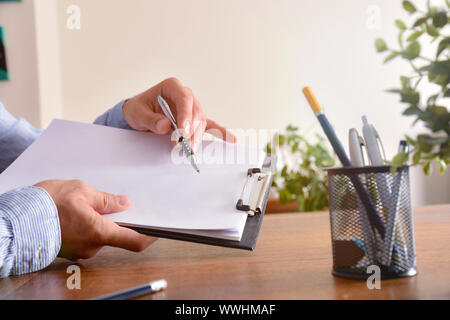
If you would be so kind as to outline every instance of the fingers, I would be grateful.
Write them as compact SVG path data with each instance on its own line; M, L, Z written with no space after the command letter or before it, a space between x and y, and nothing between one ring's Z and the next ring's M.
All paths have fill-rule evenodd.
M201 144L203 140L203 138L207 123L205 118L205 120L198 121L198 124L196 128L194 133L192 142L193 146L193 151L196 152Z
M184 86L181 81L176 78L170 78L165 80L155 87L140 95L140 101L146 101L146 105L152 107L139 110L139 118L139 122L145 123L144 127L153 132L160 134L168 134L171 130L171 123L161 112L157 99L157 95L160 95L167 100L177 122L179 129L182 130L185 137L190 139L190 143L195 151L199 146L203 138L205 130L211 130L211 134L227 142L235 143L236 139L235 135L214 121L206 119L203 112L202 107L190 88Z
M206 127L207 124L206 119L203 113L200 103L197 98L194 97L193 120L194 130L193 134L191 138L191 144L195 152L201 144Z
M107 245L133 251L138 252L143 250L156 240L156 238L152 238L138 233L130 229L118 226L117 224L103 217L97 217L102 219L102 232L104 245ZM95 190L96 193L92 207L96 212L104 214L112 213L122 211L128 209L131 203L129 198L127 196L119 195L115 195Z
M162 93L164 98L168 98L175 106L176 115L175 115L177 123L180 129L184 129L186 131L187 135L191 136L193 132L193 118L194 100L194 96L192 90L184 86L181 81L175 78L170 78L163 82Z
M93 189L94 194L92 198L90 204L95 211L102 214L106 214L118 212L128 209L131 203L130 199L126 196L122 195L114 195Z
M103 217L105 225L105 234L104 244L107 245L124 249L136 252L139 252L145 249L150 245L158 239L156 238L150 237L137 233L137 232L127 228L118 226L118 225L104 218Z
M210 119L207 119L207 124L206 128L207 132L217 137L218 138L230 143L236 143L237 139L235 135L224 127L220 125L216 122Z
M149 108L142 108L140 115L140 121L145 128L150 131L157 134L164 135L169 132L171 128L171 124L169 120L163 115L159 113L153 111Z

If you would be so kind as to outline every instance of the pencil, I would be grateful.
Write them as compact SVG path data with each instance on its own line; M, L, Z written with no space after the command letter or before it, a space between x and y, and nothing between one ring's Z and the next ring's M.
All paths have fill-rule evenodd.
M342 145L329 121L323 112L323 110L312 91L309 87L304 87L303 92L306 98L317 118L321 126L340 161L344 167L353 167L351 160L348 157ZM385 225L379 214L366 189L357 175L353 174L349 176L361 201L365 208L370 222L373 228L375 228L380 234L383 239L385 235Z

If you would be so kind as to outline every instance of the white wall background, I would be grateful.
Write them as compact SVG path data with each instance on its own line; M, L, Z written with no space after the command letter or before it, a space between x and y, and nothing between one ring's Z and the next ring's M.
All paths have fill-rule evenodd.
M53 116L63 115L67 119L89 122L120 100L138 93L170 76L176 76L193 89L200 100L207 115L232 128L257 128L284 129L288 123L300 126L306 132L320 132L320 128L301 93L301 87L308 85L312 87L342 140L346 140L349 127L361 127L361 115L366 114L379 130L389 156L395 152L399 141L405 133L419 131L410 127L411 120L401 116L403 108L397 95L387 94L384 90L398 85L400 75L409 71L409 67L399 61L382 66L383 57L376 53L373 45L375 38L382 36L395 45L397 33L393 21L400 17L406 17L399 0L188 0L57 0L53 9L58 18L57 33L49 33L59 48L55 63L61 68L61 88L54 94L61 94L62 110L52 109L43 112L40 123L45 127ZM420 171L414 169L412 187L415 204L450 202L450 174L425 179ZM68 30L66 26L68 5L78 5L81 10L81 30ZM374 5L380 9L380 29L367 28L369 7ZM24 109L17 113L33 117L33 110ZM10 72L15 76L13 65L19 63L10 57ZM42 90L47 94L51 90L48 86ZM42 6L40 0L34 5ZM24 7L31 1L25 0Z
M0 2L0 25L4 27L6 43L6 50L8 69L11 81L0 81L0 99L7 107L10 112L17 117L24 117L36 127L45 127L54 117L63 117L63 107L61 73L59 34L57 4L58 0L41 0L37 2L30 0L24 0L20 2Z
M9 2L4 2L0 3L0 26L3 26L4 35L6 40L6 54L10 81L0 81L0 99L16 117L26 117L30 122L36 126L40 125L39 93L38 80L35 28L34 3L31 1L24 1L23 3Z

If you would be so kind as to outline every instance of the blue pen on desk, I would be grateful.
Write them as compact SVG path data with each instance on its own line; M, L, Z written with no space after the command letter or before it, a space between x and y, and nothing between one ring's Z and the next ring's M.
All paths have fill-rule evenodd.
M159 280L153 282L121 291L95 298L92 300L123 300L130 299L148 294L156 292L163 290L167 288L167 280Z
M316 116L329 140L340 161L344 167L353 167L353 165L346 153L333 128L329 122L313 93L309 87L306 87L302 90L305 96ZM386 230L384 223L380 217L380 216L366 189L357 175L349 175L350 178L361 201L365 208L370 222L373 228L374 228L378 231L382 238L384 238Z

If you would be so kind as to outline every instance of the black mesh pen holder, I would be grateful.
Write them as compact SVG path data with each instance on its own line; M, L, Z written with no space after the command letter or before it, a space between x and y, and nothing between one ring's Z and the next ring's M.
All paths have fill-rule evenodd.
M382 279L412 276L417 275L410 190L409 165L398 168L395 174L390 173L390 166L381 166L377 167L345 168L337 168L325 169L328 173L328 184L331 230L333 261L333 275L357 279L366 279L373 274L373 269L368 270L368 266L379 266ZM361 188L357 191L355 187L355 179L359 179L367 197L361 197ZM369 198L372 203L372 211L367 203ZM374 224L375 220L379 221L378 225ZM374 217L374 213L379 217Z

